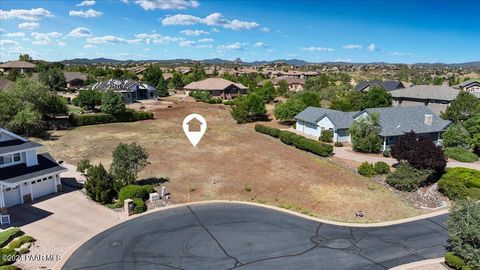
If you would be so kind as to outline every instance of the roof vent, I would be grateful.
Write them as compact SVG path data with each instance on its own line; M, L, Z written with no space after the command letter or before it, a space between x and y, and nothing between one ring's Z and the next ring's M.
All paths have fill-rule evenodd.
M426 125L430 125L430 127L433 123L433 114L425 114L424 118L424 122Z

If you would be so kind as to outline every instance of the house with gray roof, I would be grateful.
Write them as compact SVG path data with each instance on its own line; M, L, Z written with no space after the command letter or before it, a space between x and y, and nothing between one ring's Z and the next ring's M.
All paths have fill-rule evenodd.
M472 93L480 93L480 81L476 80L467 80L457 85L451 86L454 88L455 88Z
M372 80L368 81L360 81L354 88L358 91L364 92L368 92L370 88L375 86L383 89L388 92L399 89L405 88L404 84L400 81L394 80L381 81L383 80Z
M67 89L79 89L79 88L84 86L87 76L84 74L80 72L72 72L64 71L63 73L66 80L66 85Z
M446 110L449 105L457 96L462 90L443 85L418 85L410 87L396 90L390 92L393 98L393 107L425 106L432 110L437 115L439 115ZM473 92L471 93L480 98L480 92L477 93Z
M109 79L109 80L98 82L88 87L88 88L99 91L103 91L112 90L119 93L123 95L126 103L130 103L134 102L138 100L147 99L154 99L156 96L156 88L146 83L140 82L135 81L130 79L125 80L117 79Z
M5 219L9 219L7 208L16 205L26 203L49 194L63 190L60 179L60 173L67 170L58 164L48 153L40 154L36 153L43 145L28 140L0 127L0 206L1 222Z
M300 113L295 117L296 123L296 130L309 136L319 137L324 130L333 130L333 142L352 142L348 130L354 122L375 113L379 115L379 121L380 135L383 139L383 150L388 149L397 142L399 137L412 131L416 133L430 138L437 144L441 144L441 134L451 122L442 119L436 115L428 108L424 106L418 106L416 107L397 107L373 108L355 112L344 112L321 108L309 107Z

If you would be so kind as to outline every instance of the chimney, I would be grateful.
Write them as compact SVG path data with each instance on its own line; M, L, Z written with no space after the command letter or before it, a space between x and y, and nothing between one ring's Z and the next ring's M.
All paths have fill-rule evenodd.
M424 118L424 122L426 125L430 125L431 126L433 122L433 114L425 114Z

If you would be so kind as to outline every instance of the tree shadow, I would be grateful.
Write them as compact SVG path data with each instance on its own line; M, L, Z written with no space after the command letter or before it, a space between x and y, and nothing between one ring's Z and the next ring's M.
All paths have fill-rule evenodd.
M149 185L158 186L165 183L170 183L170 178L166 177L149 177L151 178L147 178L139 180L136 182L140 185Z

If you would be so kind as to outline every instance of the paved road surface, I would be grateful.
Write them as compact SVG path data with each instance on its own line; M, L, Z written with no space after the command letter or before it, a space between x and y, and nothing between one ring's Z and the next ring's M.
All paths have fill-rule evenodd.
M171 209L157 212L134 219L118 225L96 236L80 247L66 262L64 269L262 269L336 269L385 269L410 262L439 257L444 254L447 236L444 224L447 215L385 227L356 228L336 226L308 220L266 208L236 204L205 204Z

